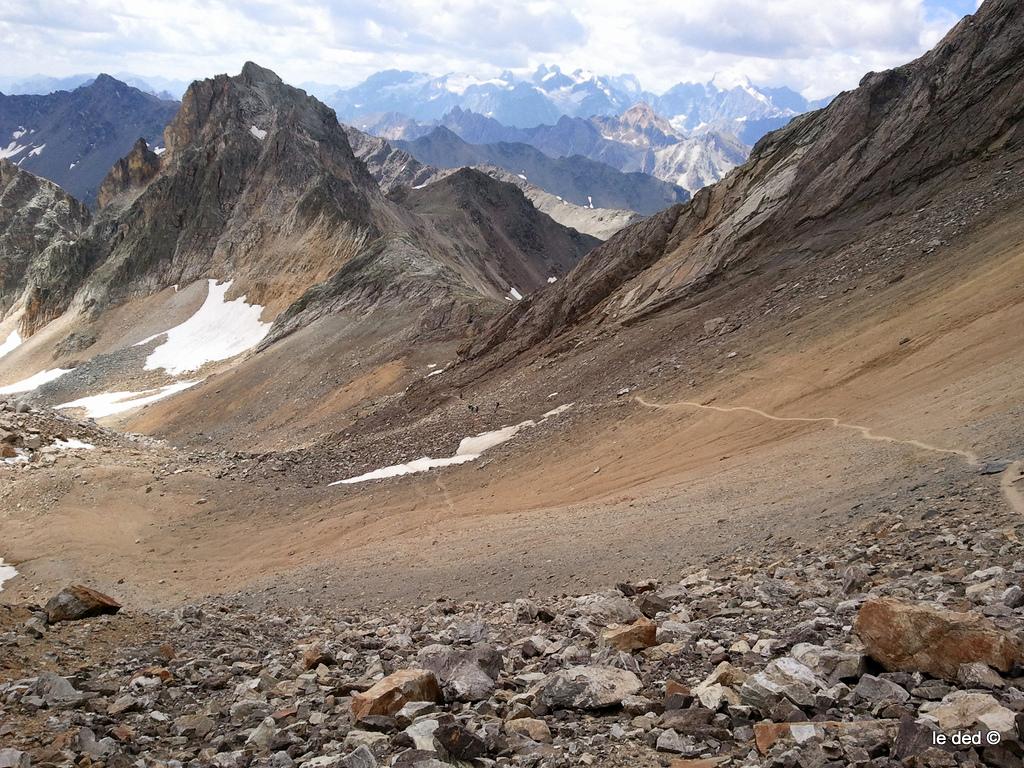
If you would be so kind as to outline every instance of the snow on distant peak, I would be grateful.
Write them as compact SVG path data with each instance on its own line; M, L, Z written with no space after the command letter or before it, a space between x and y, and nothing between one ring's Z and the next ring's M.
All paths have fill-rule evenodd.
M464 95L466 90L472 86L476 86L491 85L507 89L513 87L509 80L502 78L494 78L484 79L478 78L472 75L461 73L453 73L444 76L441 80L441 84L444 89L456 95Z
M745 92L756 100L765 104L769 104L770 100L756 88L746 75L735 73L722 73L720 72L715 74L710 83L713 86L724 91L739 89Z
M249 130L250 134L257 139L262 141L267 136L267 131L259 128L253 124Z
M208 294L204 303L196 313L183 323L146 341L166 334L166 341L154 349L145 362L144 370L156 370L162 368L173 376L197 370L207 363L231 358L256 346L269 332L271 324L259 320L264 307L246 303L245 296L229 301L224 298L231 286L232 280L219 285L211 278L208 282Z

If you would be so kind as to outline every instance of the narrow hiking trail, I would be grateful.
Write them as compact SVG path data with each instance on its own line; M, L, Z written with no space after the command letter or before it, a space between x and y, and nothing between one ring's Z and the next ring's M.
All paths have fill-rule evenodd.
M789 417L777 416L749 406L716 406L690 401L679 401L666 404L653 403L638 395L635 401L648 408L669 410L680 407L687 407L708 410L723 413L747 412L775 422L824 423L837 428L858 432L865 440L906 445L927 451L959 456L972 466L980 466L981 462L974 452L939 447L916 440L904 439L875 434L870 428L843 422L834 417Z
M670 403L657 403L648 401L642 395L636 395L635 401L645 407L658 410L671 410L679 408L688 408L711 411L719 413L749 413L774 422L821 423L858 433L865 440L908 446L930 452L957 456L973 467L981 467L983 463L977 455L970 451L941 447L917 440L896 438L890 436L877 434L867 427L846 423L834 417L794 417L778 416L750 406L718 406L692 401L677 401ZM1017 487L1017 483L1024 479L1024 459L1011 463L1000 475L1000 489L1011 509L1024 516L1024 493Z

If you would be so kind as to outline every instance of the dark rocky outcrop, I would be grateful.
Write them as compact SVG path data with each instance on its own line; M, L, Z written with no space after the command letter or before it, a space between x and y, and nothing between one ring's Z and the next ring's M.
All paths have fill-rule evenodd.
M129 191L142 189L156 176L160 169L160 160L158 155L150 149L145 139L141 138L135 144L130 153L116 162L100 186L97 197L98 206L102 209L108 206L118 196Z
M102 593L82 585L72 585L63 589L46 603L45 610L48 623L53 624L66 621L74 621L97 616L115 614L121 609L121 605L114 599Z

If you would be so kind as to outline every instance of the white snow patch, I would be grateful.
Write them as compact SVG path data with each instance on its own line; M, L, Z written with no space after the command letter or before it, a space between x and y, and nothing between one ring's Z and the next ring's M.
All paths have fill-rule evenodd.
M159 147L154 147L152 151L158 156L164 154L162 153L166 152L166 147L158 146Z
M252 136L259 140L264 140L267 134L267 131L259 128L256 125L251 126L249 131Z
M48 447L58 450L92 450L96 447L93 445L74 438L70 438L66 440L57 439Z
M31 391L45 384L53 381L74 369L62 369L58 368L43 371L25 379L10 385L0 387L0 394L10 394L21 393Z
M73 168L77 165L74 162L69 165L69 171L75 169Z
M550 276L552 277L547 278L547 283L551 284L557 282L558 278L554 276Z
M588 207L591 209L595 208L594 207L592 199L592 196L588 195L587 197L588 201Z
M15 330L10 333L6 339L0 346L0 359L21 345L23 341L19 333Z
M521 173L517 173L516 175L521 179L523 180L527 180L527 176Z
M332 482L331 486L343 484L353 484L371 480L384 479L427 471L431 469L462 464L478 459L484 452L513 438L523 429L536 426L537 422L530 420L462 439L454 455L437 459L426 457L402 464L385 467L354 477ZM571 403L551 410L543 415L541 422L558 415L572 407Z
M2 558L0 558L0 591L3 591L3 583L11 579L18 574L15 567L10 565L5 564Z
M509 291L510 297L516 301L522 300L523 296L514 286L511 286Z
M573 407L574 403L567 403L550 410L543 414L543 419L551 418L559 415L567 411Z
M228 359L250 349L260 342L269 332L271 324L260 321L263 306L246 304L244 295L231 301L224 300L232 281L219 285L211 278L208 282L208 294L204 303L196 313L183 323L161 334L157 334L138 344L143 344L166 333L166 340L149 355L144 366L145 370L165 369L169 374L176 375L197 370L207 363Z
M433 468L456 465L475 460L486 450L512 439L524 426L533 426L535 422L527 421L519 424L465 438L460 443L454 455L449 457L436 459L425 457L403 464L386 467L353 477L331 483L331 485L350 484L379 479L383 479L426 471Z
M45 147L46 143L34 148L30 151L28 156L36 156L40 155Z
M200 383L200 380L178 382L155 389L139 392L123 391L107 393L85 397L56 406L57 409L81 408L85 411L87 417L96 419L121 413L148 405L159 400L166 398Z
M19 129L14 131L11 135L13 140L18 140L27 133L23 126L19 126Z

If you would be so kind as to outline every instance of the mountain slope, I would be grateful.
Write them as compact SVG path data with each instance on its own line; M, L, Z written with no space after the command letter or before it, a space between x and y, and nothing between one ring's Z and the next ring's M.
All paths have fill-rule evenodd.
M500 143L492 145L475 145L467 143L446 128L439 127L428 135L411 142L395 141L394 145L427 164L446 168L479 165L493 165L523 176L529 181L547 191L579 205L633 210L648 215L687 198L687 193L682 189L640 173L625 174L609 166L583 157L553 158L528 145L515 143Z
M688 205L675 207L624 231L592 253L562 282L504 316L467 351L471 357L487 357L490 365L515 357L538 343L583 324L627 323L688 300L716 284L734 284L741 268L746 274L770 269L772 264L797 262L813 270L813 259L856 245L869 232L896 227L894 216L913 217L929 196L947 197L957 190L956 175L962 165L997 151L1008 158L1018 156L1024 143L1024 7L1011 0L989 0L975 16L964 20L929 53L904 67L865 76L858 90L840 95L827 109L797 118L789 126L766 137L755 147L750 160L724 181L697 194Z
M619 230L642 217L636 212L576 205L543 190L517 175L495 166L472 166L498 180L518 187L537 209L563 225L604 240ZM346 130L355 154L365 163L385 194L390 195L403 187L420 188L453 173L454 169L440 169L421 163L405 151L392 147L386 140L366 134L349 126Z
M159 99L106 75L99 75L95 80L72 91L59 91L45 95L0 96L0 157L6 157L24 169L55 182L75 197L92 206L100 183L112 165L127 153L141 136L152 146L159 146L164 128L177 111L178 103Z

